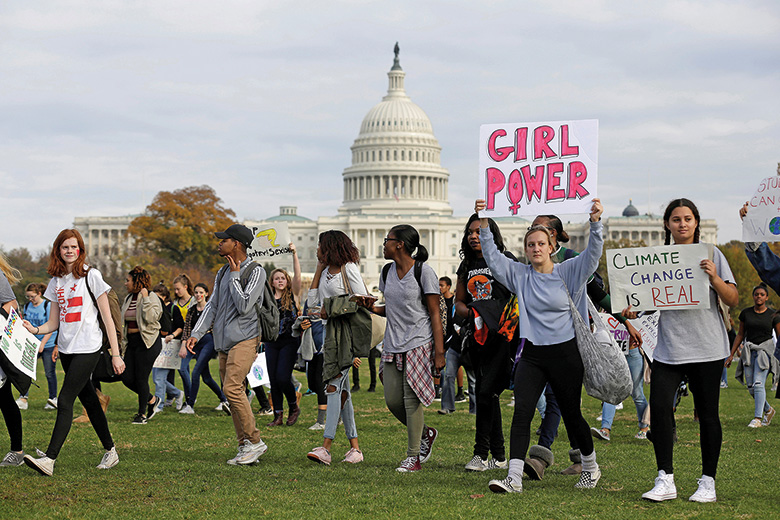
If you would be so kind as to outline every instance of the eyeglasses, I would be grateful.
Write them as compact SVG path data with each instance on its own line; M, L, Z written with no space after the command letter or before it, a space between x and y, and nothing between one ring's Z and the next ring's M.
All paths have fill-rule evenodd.
M26 299L31 301L35 299L37 295L38 294L30 296L31 295L25 295Z
M400 241L399 239L387 237L383 239L383 245L385 245L390 241Z

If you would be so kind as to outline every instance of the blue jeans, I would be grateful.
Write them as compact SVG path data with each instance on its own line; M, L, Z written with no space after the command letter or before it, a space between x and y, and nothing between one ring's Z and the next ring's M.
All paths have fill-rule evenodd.
M188 350L186 357L182 359L181 365L178 372L182 380L183 390L189 402L189 400L191 393L191 380L189 366L191 360L193 359L194 355L189 353Z
M159 368L152 368L152 377L155 387L155 396L159 398L162 403L165 399L166 393L177 397L181 394L181 390L177 389L174 385L167 381L167 377L171 369Z
M357 437L357 432L354 417L354 411L351 399L349 376L349 368L345 368L339 375L325 383L327 402L326 424L323 437L333 440L337 429L339 417L341 417L344 425L346 437L352 439ZM342 393L346 393L346 399L342 408L341 403ZM331 384L336 389L332 392L327 389Z
M636 409L638 420L638 425L640 429L649 426L641 421L647 407L647 402L643 390L643 384L644 366L642 356L637 348L628 350L626 357L633 383L632 396ZM611 430L615 412L615 405L607 403L603 403L602 410L602 420L601 427Z
M295 387L292 382L293 369L297 356L297 352L300 342L298 338L286 335L280 337L277 342L264 342L268 373L270 381L271 395L274 411L278 413L284 410L284 398L286 397L289 409L294 410L297 404Z
M445 355L446 365L442 383L442 387L441 410L455 411L455 385L457 374L460 366L460 353L449 347ZM469 413L473 415L476 414L476 398L475 385L476 379L472 370L465 370L468 382L469 396Z
M755 403L755 410L754 417L761 418L764 413L769 411L770 407L766 400L766 390L765 385L769 369L761 370L757 365L757 360L758 352L751 350L751 365L745 367L745 381L751 395L754 399Z
M221 402L227 401L226 397L221 387L213 378L210 373L209 363L213 356L215 350L214 347L213 337L211 333L207 333L196 345L194 349L196 358L196 362L192 372L192 377L190 385L190 392L187 398L187 404L193 407L197 398L201 379L217 396Z

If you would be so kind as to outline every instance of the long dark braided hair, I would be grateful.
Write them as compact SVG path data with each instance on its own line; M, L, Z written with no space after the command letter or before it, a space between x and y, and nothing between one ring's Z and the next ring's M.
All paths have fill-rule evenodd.
M696 227L694 233L694 243L699 243L700 239L700 214L695 204L687 198L680 198L671 201L665 210L663 218L665 234L665 245L670 245L671 241L671 232L668 227L668 223L675 208L686 207L690 209L696 221Z

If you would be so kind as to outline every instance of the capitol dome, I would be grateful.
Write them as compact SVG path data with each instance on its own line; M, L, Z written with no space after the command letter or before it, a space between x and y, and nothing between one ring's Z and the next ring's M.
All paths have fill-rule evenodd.
M452 215L448 199L448 171L440 165L441 148L433 132L433 127L426 113L408 97L404 87L405 74L400 65L397 45L394 63L388 74L389 83L387 95L376 105L368 111L361 124L359 134L352 146L352 164L343 171L344 199L338 213L347 214L427 214Z
M637 208L632 204L632 200L630 198L629 203L629 205L623 210L622 215L624 217L632 217L639 216L639 212Z

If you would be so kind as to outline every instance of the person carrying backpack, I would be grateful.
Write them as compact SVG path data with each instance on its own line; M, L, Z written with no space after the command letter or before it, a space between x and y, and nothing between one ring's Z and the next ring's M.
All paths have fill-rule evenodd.
M247 252L254 237L250 229L240 224L233 224L223 232L214 233L220 240L217 253L228 261L218 272L215 279L213 293L185 345L190 352L202 337L212 328L215 349L218 353L220 375L223 382L223 390L229 403L239 448L236 456L226 462L231 465L251 465L267 450L267 446L262 440L243 385L255 359L260 338L258 325L259 317L257 308L262 306L267 285L265 269L248 259ZM271 336L278 335L278 322L276 331L263 329L263 334Z
M57 390L56 359L53 354L56 344L57 332L49 334L36 336L41 342L38 355L43 361L48 387L48 399L44 410L55 410L57 406ZM28 320L34 325L42 325L49 319L51 307L50 302L41 296L46 289L46 284L30 283L26 287L25 295L29 302L23 306L23 318ZM26 409L28 405L28 392L16 399L20 409Z

